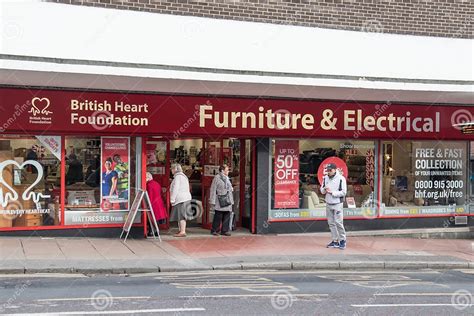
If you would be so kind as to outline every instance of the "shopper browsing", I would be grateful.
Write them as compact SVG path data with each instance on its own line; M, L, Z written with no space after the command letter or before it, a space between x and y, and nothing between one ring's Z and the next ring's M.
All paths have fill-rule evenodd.
M327 219L329 227L331 232L332 240L327 246L327 248L338 248L342 250L346 248L346 233L343 222L343 203L347 190L347 186L345 177L338 173L336 169L336 165L333 163L329 163L326 167L327 174L323 178L323 182L320 189L321 193L325 195Z
M146 174L146 189L149 196L153 212L156 220L158 224L165 224L168 216L163 200L162 195L162 187L158 182L154 180L152 175L149 171ZM152 234L151 229L148 234L150 237Z
M188 214L191 210L191 203L192 197L190 191L189 181L187 177L183 172L181 165L177 164L173 164L171 167L171 171L174 177L170 187L170 200L172 207L172 209L170 221L178 221L179 232L173 236L178 237L186 237L186 221L188 218Z

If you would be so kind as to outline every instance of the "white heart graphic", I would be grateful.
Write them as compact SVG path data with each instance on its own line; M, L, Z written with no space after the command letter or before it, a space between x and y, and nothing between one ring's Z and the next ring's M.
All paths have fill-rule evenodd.
M47 98L40 98L36 97L32 99L32 106L33 108L31 109L34 115L41 113L41 114L48 115L52 113L53 112L46 110L49 108L50 104L50 100ZM36 104L36 102L40 103L44 101L46 101L46 105L42 107L42 105Z
M38 162L34 160L28 160L24 162L20 165L17 161L13 160L7 160L0 163L0 183L12 192L3 193L3 188L0 188L0 206L5 207L9 204L9 200L16 201L18 200L18 194L9 184L4 181L3 176L3 171L5 167L11 164L15 166L19 169L21 169L26 166L29 165L35 166L38 172L37 177L33 183L23 192L22 197L23 200L32 200L37 204L41 198L50 198L50 195L43 195L42 193L38 193L30 192L41 180L43 177L43 169L42 165Z

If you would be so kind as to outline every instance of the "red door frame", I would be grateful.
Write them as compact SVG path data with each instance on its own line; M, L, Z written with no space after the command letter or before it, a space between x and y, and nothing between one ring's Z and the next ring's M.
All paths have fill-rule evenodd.
M240 192L239 196L240 202L240 215L237 219L236 227L241 227L245 204L245 167L247 162L246 151L246 140L250 140L251 144L250 148L251 152L251 181L252 183L251 220L250 232L255 233L255 172L256 168L255 153L255 139L251 139L239 138L240 143L239 182ZM206 197L204 184L201 182L202 189L201 198L203 206L202 222L201 227L206 229L210 229L212 224L210 221L209 211L204 211L206 207ZM219 165L224 159L224 152L223 139L214 140L210 139L202 138L202 153L205 154L206 142L220 142L220 146L218 160ZM142 140L142 174L146 175L146 145L148 140L153 141L153 137L144 137ZM170 144L171 140L163 138L158 141L166 141L166 156L165 175L169 175L171 166L170 155ZM166 189L166 208L169 215L170 213L170 197L169 186L170 182L168 181ZM147 233L148 225L145 211L143 215L144 231L145 237ZM166 224L160 225L160 229L166 230L170 228L169 220ZM146 181L145 177L142 177L142 187L146 189ZM189 138L181 138L185 140ZM203 161L204 166L205 161Z
M166 143L166 157L164 181L163 185L166 189L165 201L164 201L167 214L169 219L170 214L170 198L169 187L170 183L169 179L170 167L170 139L155 139L151 137L143 137L142 140L141 166L141 172L142 176L141 183L141 188L146 189L146 172L147 167L146 154L146 145L148 141L162 141ZM142 221L144 224L144 236L147 237L148 225L147 216L146 212L143 212L142 217ZM160 230L167 230L171 227L168 219L165 224L160 224L159 227Z

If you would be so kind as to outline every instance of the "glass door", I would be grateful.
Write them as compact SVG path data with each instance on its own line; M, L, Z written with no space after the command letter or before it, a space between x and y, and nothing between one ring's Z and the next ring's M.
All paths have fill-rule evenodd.
M208 140L203 141L203 165L202 188L202 192L203 218L202 226L205 228L210 229L211 227L214 214L213 210L210 209L209 204L209 193L212 182L215 175L219 173L219 167L221 163L222 159L222 141Z
M233 211L235 215L235 226L237 227L241 225L241 182L241 174L242 176L241 167L241 140L234 138L230 138L228 139L224 139L223 142L222 156L223 164L229 165L229 177L232 184L233 190L233 198L234 200Z
M196 227L201 226L203 210L202 205L202 174L203 170L202 166L203 154L202 156L203 140L200 138L191 138L187 139L176 139L170 141L170 166L174 163L180 164L189 181L190 189L192 198L191 207L188 211L187 216L188 217L187 224L188 227ZM172 176L170 175L170 181L172 181Z
M154 180L160 184L162 188L162 196L168 215L170 211L169 206L169 192L170 178L169 180L170 167L169 160L170 146L169 141L159 138L148 138L145 145L146 163L146 171L151 173ZM160 229L169 229L169 221L164 223L160 224Z

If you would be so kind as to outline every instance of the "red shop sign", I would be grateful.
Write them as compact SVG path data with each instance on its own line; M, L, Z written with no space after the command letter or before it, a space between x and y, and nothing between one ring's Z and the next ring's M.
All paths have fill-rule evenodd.
M184 136L223 136L285 137L368 138L388 138L421 139L474 139L474 134L462 134L463 123L474 121L474 108L467 106L441 106L381 104L332 101L326 102L299 100L289 100L237 98L210 98L199 96L178 96L97 92L22 89L18 88L0 88L0 107L2 114L0 121L0 133L60 134L88 134L107 135L114 134L131 136L148 135L158 135L171 136L176 138Z

